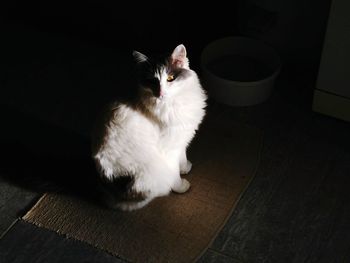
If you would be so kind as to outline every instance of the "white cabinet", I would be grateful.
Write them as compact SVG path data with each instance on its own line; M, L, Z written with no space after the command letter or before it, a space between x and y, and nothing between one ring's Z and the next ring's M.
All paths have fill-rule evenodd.
M333 0L332 2L323 49L318 76L313 102L313 110L321 113L345 120L350 121L350 0Z

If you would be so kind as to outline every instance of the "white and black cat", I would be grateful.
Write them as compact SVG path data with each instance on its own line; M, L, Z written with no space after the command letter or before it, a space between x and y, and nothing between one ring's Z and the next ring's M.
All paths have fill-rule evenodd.
M159 59L149 57L136 51L132 52L135 61L138 95L135 99L124 102L116 102L108 109L108 113L93 137L92 155L100 175L106 201L109 206L125 210L133 210L143 207L156 197L167 195L172 191L179 193L185 193L190 187L190 183L185 179L180 178L180 174L187 174L191 169L192 165L186 156L186 150L205 114L206 101L207 97L195 72L189 68L189 63L184 45L178 45L169 56Z

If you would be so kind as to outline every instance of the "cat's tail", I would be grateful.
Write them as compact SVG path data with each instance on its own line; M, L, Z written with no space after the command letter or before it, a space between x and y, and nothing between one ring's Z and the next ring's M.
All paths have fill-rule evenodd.
M129 202L131 201L116 203L113 208L118 209L125 211L131 211L135 210L140 209L147 205L153 198L148 198L142 201L134 202Z

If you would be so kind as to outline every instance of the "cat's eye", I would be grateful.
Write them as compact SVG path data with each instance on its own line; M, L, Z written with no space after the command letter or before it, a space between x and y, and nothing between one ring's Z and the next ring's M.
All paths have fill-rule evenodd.
M169 82L173 82L171 81L175 80L175 75L170 74L169 76L168 74L167 81Z

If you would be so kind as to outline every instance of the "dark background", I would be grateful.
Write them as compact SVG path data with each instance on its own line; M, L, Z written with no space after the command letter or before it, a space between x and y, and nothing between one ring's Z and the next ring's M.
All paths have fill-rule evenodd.
M145 51L163 51L171 49L180 43L185 43L193 59L197 60L202 48L211 41L221 37L232 35L245 35L261 39L275 47L286 60L313 61L317 63L320 55L329 10L330 0L321 1L315 0L286 0L282 1L274 0L257 1L253 0L215 1L204 1L197 3L178 1L129 1L93 0L81 1L77 0L67 1L16 1L2 3L1 13L4 20L33 27L47 34L59 35L91 42L96 44L114 48L131 48Z
M169 52L182 42L187 48L191 65L200 75L199 60L201 52L208 43L219 38L234 35L242 35L263 40L276 49L282 59L283 73L285 77L305 76L313 81L311 85L299 85L293 92L307 95L306 107L310 110L313 85L317 75L329 10L330 1L306 0L224 1L204 1L200 3L176 2L127 1L123 2L106 0L70 1L17 1L1 2L0 13L1 17L0 24L2 35L1 64L1 94L0 101L2 120L5 128L2 133L3 148L12 150L15 157L18 150L11 146L15 142L20 144L19 149L23 150L24 145L32 151L56 156L89 155L88 142L92 125L100 108L118 93L128 93L128 88L124 80L128 78L130 71L125 58L131 57L131 50L135 49L147 54L155 52ZM7 160L7 164L16 165L16 160ZM73 132L77 137L68 137ZM285 87L278 85L281 90Z
M79 166L72 170L69 166L79 163L71 157L82 156L89 158L89 136L96 117L101 108L115 97L129 92L126 78L130 76L128 60L133 49L146 53L169 52L182 42L187 48L191 66L200 74L199 59L203 48L210 42L219 38L234 35L242 35L262 40L275 48L282 58L282 74L287 81L305 78L311 80L312 85L299 85L291 92L303 94L307 101L302 105L310 110L313 85L317 75L329 10L330 1L306 0L224 1L204 1L200 3L177 2L126 1L122 3L114 0L62 1L17 1L1 2L0 13L1 17L0 24L2 34L1 65L1 93L0 102L2 123L5 128L1 130L1 141L3 150L3 168L7 173L18 163L17 156L20 151L27 164L12 178L19 176L19 181L23 180L23 174L39 174L38 170L46 171L58 166L62 169L55 176L59 177L63 170L79 171ZM79 181L77 175L65 173L67 177L63 181L71 177ZM284 89L288 90L281 85L277 85L276 89ZM46 159L44 170L42 160L44 155ZM26 156L34 157L28 160ZM32 167L29 173L27 167ZM289 94L282 90L282 94Z

